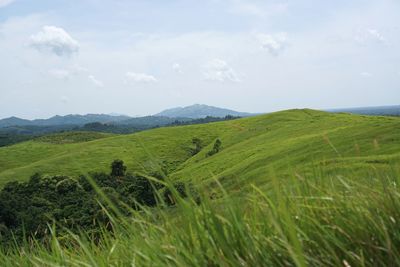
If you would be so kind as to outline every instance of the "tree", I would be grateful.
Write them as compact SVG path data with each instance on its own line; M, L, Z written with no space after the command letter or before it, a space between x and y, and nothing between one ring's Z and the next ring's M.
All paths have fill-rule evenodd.
M220 150L220 146L221 148L222 143L220 139L217 139L214 144L213 150L215 150L217 152L221 151Z
M133 193L136 201L141 204L144 205L151 206L155 206L157 202L156 199L155 191L156 187L148 178L138 175L136 176L135 176L133 185L134 191Z
M13 227L17 225L17 216L15 211L13 208L13 195L8 192L4 191L0 193L0 225L2 224L9 227Z
M221 148L222 143L220 139L217 139L214 144L213 149L211 150L207 153L207 157L210 156L211 156L219 152Z
M124 162L121 160L115 160L112 162L111 169L111 176L116 177L121 177L125 176L126 168L126 166L124 166Z
M201 140L198 138L193 138L192 141L192 143L195 147L191 149L191 152L192 156L193 156L199 153L203 147L203 145L202 140Z

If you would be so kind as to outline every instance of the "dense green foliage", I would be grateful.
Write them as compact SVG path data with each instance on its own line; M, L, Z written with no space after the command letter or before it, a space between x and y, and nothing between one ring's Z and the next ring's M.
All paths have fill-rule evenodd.
M66 176L60 176L42 177L38 174L33 175L26 183L11 182L6 184L0 193L0 245L8 246L15 241L20 244L25 238L41 240L47 243L50 237L49 225L56 223L59 234L65 235L64 228L77 233L82 230L92 233L92 238L100 233L100 228L105 227L113 230L113 223L107 214L112 207L118 206L118 214L129 215L131 209L138 209L142 206L154 206L160 201L171 205L175 204L172 192L168 188L163 194L156 192L164 187L161 179L152 177L152 180L142 175L126 174L126 167L121 160L114 160L111 165L111 174L99 173L92 173L90 177L81 176L76 180ZM186 185L181 182L174 186L182 197L187 197ZM195 190L191 184L190 189L192 195ZM161 194L163 198L157 199Z
M33 175L28 182L22 183L12 182L7 184L0 193L0 224L2 229L1 234L1 242L3 246L9 246L14 237L19 244L25 236L29 239L34 238L41 240L45 239L49 234L48 224L50 225L55 221L71 230L76 230L82 227L84 229L90 229L106 223L106 217L90 191L87 191L74 180L68 177L60 176L42 178L38 175Z
M105 123L96 122L94 123L90 123L83 125L85 126L74 128L77 130L87 131L98 132L110 133L121 134L128 134L137 132L154 128L158 127L158 125L151 126L145 125L146 126L137 125L131 126L133 125L121 125Z
M63 144L76 143L87 142L99 139L114 136L111 134L100 133L88 132L63 132L65 133L60 133L47 135L35 138L36 143L37 142L41 142L55 144Z
M64 144L73 143L86 142L98 139L112 136L112 134L101 133L89 132L78 132L74 131L70 132L71 131L49 134L44 135L26 134L21 134L9 133L1 134L1 128L0 131L0 147L7 146L21 142L30 140L34 140L40 142L56 144Z
M34 137L32 136L23 135L19 134L1 133L0 133L0 147L14 144L32 139Z

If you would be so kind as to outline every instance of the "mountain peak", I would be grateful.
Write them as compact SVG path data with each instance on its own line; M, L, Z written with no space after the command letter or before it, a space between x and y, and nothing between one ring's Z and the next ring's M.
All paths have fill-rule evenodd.
M195 104L190 106L182 107L178 107L165 110L155 115L155 116L174 117L178 117L191 118L195 119L202 118L209 116L216 117L224 117L228 115L234 116L238 116L242 117L251 115L248 113L240 112L232 110L216 107L203 104Z

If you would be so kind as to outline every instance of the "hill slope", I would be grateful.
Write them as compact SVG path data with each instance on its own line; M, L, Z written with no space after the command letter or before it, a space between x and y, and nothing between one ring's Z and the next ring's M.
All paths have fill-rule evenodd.
M351 172L356 170L361 177L365 168L389 169L400 162L400 118L386 117L374 117L345 114L335 114L310 110L290 110L231 121L189 126L161 128L123 136L108 137L83 143L55 144L39 140L26 142L8 147L0 148L0 184L13 180L27 179L33 173L77 175L93 171L107 171L111 161L117 158L124 160L130 170L136 171L149 172L161 166L169 171L169 175L175 179L191 179L208 182L218 177L226 185L230 185L233 189L250 182L265 183L272 172L280 177L295 173L302 175L317 171L332 172ZM191 156L191 140L195 137L200 138L207 146L197 155ZM206 153L210 150L216 137L222 141L222 151L210 157L206 157Z

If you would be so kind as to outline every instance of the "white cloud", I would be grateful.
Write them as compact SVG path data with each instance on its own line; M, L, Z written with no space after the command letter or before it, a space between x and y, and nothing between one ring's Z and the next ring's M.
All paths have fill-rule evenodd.
M68 80L76 76L82 75L87 73L89 70L79 65L73 65L73 66L62 69L57 69L59 68L54 69L50 69L48 72L52 77L63 80Z
M367 72L363 72L359 74L363 77L367 77L365 78L370 77L373 75L371 73Z
M66 80L70 78L71 76L71 75L70 71L63 69L51 69L53 70L49 70L48 73L55 78L63 80Z
M288 4L286 3L278 2L272 3L268 1L242 0L231 0L230 7L228 11L232 13L241 15L260 16L266 16L280 14L286 12L288 8Z
M206 64L204 73L204 79L210 81L214 81L223 82L227 81L236 82L241 82L240 77L239 79L238 75L234 69L228 65L228 63L223 60L219 59L213 59Z
M66 96L61 96L60 100L62 103L66 104L71 100Z
M377 39L376 40L381 42L385 41L385 39L382 34L378 31L374 29L367 29L367 31L371 38Z
M40 32L36 34L31 36L31 46L35 48L40 51L44 51L53 53L59 56L70 56L75 53L79 52L79 43L68 34L64 29L53 26L44 26Z
M279 55L281 52L285 50L288 45L287 33L281 33L270 35L272 34L265 34L261 33L256 35L261 45L261 48L266 50L271 54L275 56Z
M169 95L175 98L182 98L183 96L183 95L180 91L176 90L169 90L168 93Z
M263 11L260 6L255 5L257 4L251 3L246 3L242 1L234 1L234 3L230 10L233 13L249 15L254 15L258 16L263 15Z
M179 74L183 74L183 71L180 64L178 63L174 63L172 66L172 68L175 72Z
M16 0L0 0L0 8L3 7L4 7L14 2Z
M71 72L75 74L81 74L89 72L90 71L86 68L76 64L77 65L73 65L71 68Z
M126 82L130 82L147 83L152 83L157 82L157 80L154 76L147 74L143 73L127 72L125 76L126 76Z
M387 42L386 41L382 33L375 29L362 29L364 30L360 30L355 34L354 39L356 42L362 45L365 45L370 42L383 43Z
M95 76L91 75L89 75L88 78L88 80L95 86L100 88L104 87L104 83L101 81L95 78Z
M134 16L115 17L111 26L106 28L96 27L101 21L80 27L81 20L68 21L68 14L61 15L65 6L60 4L59 11L32 13L36 15L11 14L0 23L0 70L1 114L19 112L29 114L37 106L46 106L49 113L62 113L68 110L59 110L55 102L64 94L71 98L69 113L99 111L105 106L100 103L107 102L109 111L134 114L146 114L158 110L160 106L173 106L196 102L200 102L224 106L237 106L244 110L260 112L267 106L269 110L305 106L319 108L338 105L347 106L374 103L390 103L399 98L398 87L400 76L395 76L399 67L396 57L400 48L399 21L399 5L392 1L373 1L361 6L358 0L347 4L328 5L316 2L312 9L307 8L306 1L272 0L247 0L263 8L264 3L289 2L289 12L281 17L264 18L228 13L228 0L215 0L221 4L213 5L208 3L194 9L188 5L192 1L179 1L187 7L189 20L182 24L182 17L170 14L171 24L163 31L136 20L135 27L145 32L134 37L132 31ZM44 25L62 26L80 45L79 53L68 60L54 56L42 56L24 45L31 35L40 32ZM362 49L355 43L354 38L357 29L375 29L390 45L385 46L377 41ZM216 71L212 74L206 72L205 64L213 58L219 58L227 62L242 83L233 83L225 79L227 71ZM287 30L288 36L284 48L268 41L263 50L257 33L272 34ZM124 76L127 71L142 72L154 75L159 82L142 85ZM72 76L66 81L54 79L47 71L55 69L66 69ZM87 78L92 74L103 82L106 87L98 89ZM78 75L73 74L72 66L79 63L90 70ZM181 75L174 72L172 63L179 63L185 74ZM102 91L96 97L97 101L82 101L82 99L93 97L93 90ZM169 91L177 90L182 93L182 99L177 101ZM226 82L204 82L204 73L212 80L225 80ZM269 47L280 52L278 57L270 56ZM374 75L366 79L359 74L366 70ZM198 18L210 16L206 23L198 25ZM333 43L328 38L338 35L343 38ZM79 17L80 8L77 4L73 11ZM21 81L32 81L32 85L20 85ZM127 96L114 102L116 94ZM21 102L21 94L30 101ZM128 7L118 11L130 13ZM370 31L365 35L373 37L375 33ZM356 98L361 92L365 94L363 98ZM125 80L133 86L123 86ZM154 4L152 11L161 6ZM97 15L90 19L103 19ZM375 90L378 83L382 90ZM317 11L318 16L309 16ZM151 103L142 99L151 98ZM309 17L307 21L298 18ZM16 1L11 7L18 6Z

